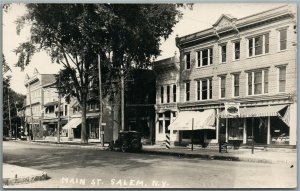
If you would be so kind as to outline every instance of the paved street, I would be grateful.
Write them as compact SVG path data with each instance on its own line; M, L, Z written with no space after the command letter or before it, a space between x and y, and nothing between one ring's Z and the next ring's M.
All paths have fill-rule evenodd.
M3 162L6 163L46 171L50 179L29 184L17 185L11 186L22 188L91 188L126 188L130 187L137 188L145 187L158 188L261 188L290 188L296 186L296 179L297 167L290 168L289 164L267 164L225 161L190 159L167 156L133 153L125 153L73 148L46 146L40 145L26 144L9 141L3 142Z

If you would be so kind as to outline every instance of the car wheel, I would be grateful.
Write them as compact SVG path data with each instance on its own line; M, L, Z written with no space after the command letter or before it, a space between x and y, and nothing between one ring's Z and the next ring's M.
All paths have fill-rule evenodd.
M122 152L126 152L128 148L127 144L122 144L121 148Z

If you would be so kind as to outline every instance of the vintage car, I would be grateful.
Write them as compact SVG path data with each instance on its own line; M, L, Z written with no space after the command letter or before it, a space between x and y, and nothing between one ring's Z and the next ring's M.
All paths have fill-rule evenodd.
M112 141L109 146L109 150L113 150L117 149L123 151L121 152L134 151L140 151L142 150L141 135L139 132L133 131L122 131L124 132L120 132L117 140L116 141Z

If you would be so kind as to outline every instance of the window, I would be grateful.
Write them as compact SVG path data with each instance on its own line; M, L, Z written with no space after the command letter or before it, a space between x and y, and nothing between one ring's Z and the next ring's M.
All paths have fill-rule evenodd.
M176 93L177 89L176 91L176 85L173 85L173 102L176 102Z
M280 66L279 68L278 66L279 74L279 92L285 92L286 86L286 66Z
M161 103L164 103L164 88L165 87L161 86Z
M186 82L185 86L186 100L187 101L191 100L190 99L190 82Z
M159 133L163 133L163 121L161 120L159 120Z
M220 76L220 98L225 98L226 90L225 91L226 87L226 76Z
M167 103L171 102L170 101L170 86L167 86Z
M212 99L212 79L205 79L197 81L197 100L205 100Z
M251 57L257 55L259 55L264 54L269 52L269 34L263 34L265 35L261 35L248 39L248 56Z
M279 36L280 40L279 45L280 43L279 50L283 50L287 49L287 29L283 29L279 31Z
M248 95L255 95L268 93L268 70L259 70L257 71L253 71L248 73Z
M211 48L207 49L205 49L197 52L197 67L200 67L210 65L213 63L213 49Z
M240 74L233 74L233 96L235 97L239 96L239 82Z
M187 53L185 57L186 69L190 69L191 65L191 60L190 53L188 53L188 55Z
M227 62L226 61L226 44L220 46L221 48L220 54L222 55L220 55L221 59L221 63Z
M240 59L240 42L235 42L234 45L234 60L236 60Z

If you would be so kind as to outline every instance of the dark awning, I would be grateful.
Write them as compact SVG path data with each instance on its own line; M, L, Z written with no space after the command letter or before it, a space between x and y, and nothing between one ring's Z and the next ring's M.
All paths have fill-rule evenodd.
M288 106L286 105L277 105L273 106L264 106L258 107L240 108L239 111L240 114L238 116L226 115L224 110L219 115L220 118L235 118L237 117L242 118L259 117L276 116L280 115L279 112L280 111L286 107Z
M57 105L58 105L58 101L52 101L54 102L49 102L45 104L44 103L44 107L52 106Z

